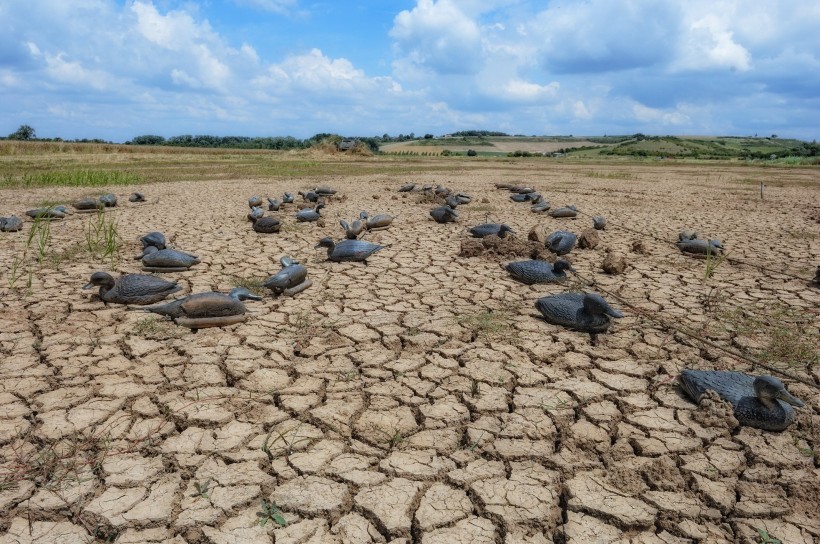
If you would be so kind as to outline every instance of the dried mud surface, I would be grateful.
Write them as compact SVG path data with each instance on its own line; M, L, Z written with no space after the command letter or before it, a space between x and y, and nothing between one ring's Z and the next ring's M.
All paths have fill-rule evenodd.
M820 541L817 507L820 500L820 395L817 388L785 379L792 393L806 401L796 424L781 434L739 427L722 401L706 398L700 409L681 395L674 380L681 367L752 370L747 364L658 323L654 317L697 330L727 348L766 342L729 329L714 333L715 304L750 309L774 303L816 318L820 291L778 270L809 279L820 260L820 234L816 216L820 182L817 171L718 167L553 166L492 163L480 169L411 175L168 183L140 187L148 203L127 204L128 189L116 189L122 205L114 211L127 256L138 251L138 235L162 230L178 248L198 254L203 263L184 273L168 274L190 292L231 289L240 280L261 280L279 270L278 258L285 253L307 264L314 286L295 297L246 303L252 314L244 324L194 333L118 305L105 306L82 286L94 270L106 268L85 255L34 271L31 288L8 289L11 262L24 246L31 223L20 233L0 233L0 471L0 542L320 543L415 542L424 543L759 542L763 533L788 544ZM534 316L535 299L581 285L520 285L500 267L505 251L496 246L461 256L466 227L490 220L507 222L527 248L526 233L537 225L580 233L591 226L591 214L609 219L595 249L575 249L568 257L581 275L633 305L609 302L626 313L593 348L588 336L547 324ZM347 198L328 204L325 225L294 222L294 209L278 213L285 225L279 234L257 235L245 218L249 195L278 195L322 183L336 187ZM326 262L314 245L326 234L340 239L339 218L352 219L361 210L398 215L391 228L364 237L389 246L363 264ZM405 182L441 184L474 195L473 204L459 208L460 224L435 224L418 195L394 192ZM732 257L772 266L773 272L725 261L705 280L704 261L683 256L671 243L685 227L723 240ZM585 214L574 220L538 216L493 187L495 182L531 184L556 206L575 204ZM3 214L21 213L44 198L72 200L88 193L80 188L2 192ZM83 240L87 216L52 223L52 248L65 249ZM606 275L600 268L608 251L625 256L629 266L620 275ZM771 187L762 203L750 178L796 180L798 186ZM259 516L262 499L277 505L287 526ZM816 386L818 368L791 370ZM137 261L121 260L118 272L138 272ZM630 176L628 180L587 175L592 171Z

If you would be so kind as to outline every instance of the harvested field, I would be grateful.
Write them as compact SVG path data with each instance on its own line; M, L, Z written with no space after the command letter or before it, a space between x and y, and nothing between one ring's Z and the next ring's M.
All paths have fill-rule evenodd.
M820 493L820 290L806 285L820 261L820 170L727 166L415 161L402 173L379 173L377 158L362 162L361 174L177 181L113 188L120 205L106 212L123 240L119 258L84 251L91 215L51 222L41 264L33 248L23 257L33 224L0 236L0 542L337 543L551 543L818 542ZM203 261L188 272L165 274L191 292L260 286L286 254L307 265L314 286L296 296L245 303L251 314L245 323L193 332L146 313L103 302L81 288L96 269L138 273L139 235L162 230L176 248L196 253ZM682 368L769 372L725 351L732 350L803 380L780 377L805 404L793 425L780 434L739 426L723 403L707 398L700 408L682 396L675 379ZM508 223L523 242L533 226L579 233L592 226L592 214L608 218L595 249L575 249L568 256L579 274L566 285L521 285L507 277L501 249L460 257L466 228L488 220ZM586 286L585 280L625 314L592 347L589 336L544 323L533 307L536 298ZM276 196L321 184L334 186L343 195L323 209L324 225L294 222L295 206L276 214L284 223L280 234L256 234L246 219L248 196ZM361 210L398 215L391 228L363 237L387 246L363 264L327 262L315 245L322 236L342 237L338 220L355 218ZM430 204L417 193L396 193L402 183L440 184L474 196L456 225L429 221ZM48 187L0 190L0 215L18 214L45 200L68 202L106 188ZM535 215L493 185L526 182L557 207L574 203L582 213L574 220ZM723 241L729 257L715 264L683 255L672 245L683 228ZM625 257L624 272L610 275L600 269L608 253ZM146 204L128 203L133 190L146 194ZM770 185L762 202L757 183Z

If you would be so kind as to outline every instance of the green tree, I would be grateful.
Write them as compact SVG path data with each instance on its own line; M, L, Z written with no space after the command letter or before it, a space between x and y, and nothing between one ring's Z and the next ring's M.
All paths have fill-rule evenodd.
M16 132L9 135L8 138L14 140L30 140L36 138L35 129L28 125L23 124L19 127Z

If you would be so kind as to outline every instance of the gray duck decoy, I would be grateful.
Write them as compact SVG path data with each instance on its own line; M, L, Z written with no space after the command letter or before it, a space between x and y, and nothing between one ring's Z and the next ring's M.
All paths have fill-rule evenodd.
M416 184L411 183L409 184L405 184L400 187L398 191L399 192L411 192L415 189L416 185Z
M117 204L117 196L112 193L108 193L99 197L99 202L103 204L106 207L115 207Z
M494 185L496 189L503 190L503 189L510 190L513 186L510 184L506 183L502 183L496 182Z
M268 204L268 211L279 211L281 204L281 202L277 199L273 199L269 197L267 198Z
M709 254L713 255L721 253L723 249L722 243L718 240L712 239L710 240L694 239L687 240L676 242L676 245L682 252L687 253L705 255Z
M605 217L601 216L595 216L591 219L593 220L593 226L595 230L604 230L606 226L607 221Z
M537 202L532 204L530 210L534 213L541 213L545 212L550 209L550 203L542 198Z
M61 219L72 213L68 209L65 205L60 205L56 206L45 207L29 210L25 212L26 215L33 218L54 219Z
M143 249L143 253L135 258L141 260L143 270L153 272L178 272L187 271L190 267L200 263L200 259L195 255L181 251L172 249L158 249L153 246L148 246Z
M361 219L357 219L350 223L344 220L340 220L339 222L341 226L345 231L346 239L357 239L361 233L365 230L365 221Z
M99 207L104 207L104 203L92 197L85 197L80 199L73 203L74 208L79 211L96 211Z
M157 231L153 231L141 237L140 240L144 248L151 246L155 247L158 249L166 249L166 239L163 233Z
M288 192L283 193L282 203L285 204L290 204L294 202L294 195Z
M311 190L305 192L303 191L299 191L298 194L302 196L303 200L309 202L318 202L320 195Z
M430 212L431 217L438 223L456 222L459 218L458 214L455 209L448 206L442 206L432 209Z
M472 202L472 197L469 195L465 193L457 193L454 197L458 203L460 205L464 205L468 204Z
M520 194L516 193L511 195L510 198L512 201L520 203L527 202L531 201L532 199L529 194Z
M451 194L452 191L448 188L441 186L443 185L437 185L433 190L434 194L441 197L445 197L450 194Z
M820 287L820 266L817 266L816 269L815 273L815 277L811 281L810 285L812 285L816 287ZM22 227L22 223L20 226Z
M541 298L536 301L535 306L543 316L544 320L551 324L560 325L571 329L589 333L594 346L597 341L597 334L606 331L612 323L610 317L620 318L624 315L611 307L602 296L596 293L561 293Z
M739 372L719 371L706 371L683 369L680 375L680 382L687 395L697 403L707 390L713 390L724 400L732 405L735 417L740 424L771 431L781 431L787 428L795 418L792 406L803 407L804 403L790 394L779 380L771 376L753 376Z
M255 232L268 234L272 233L276 233L280 231L282 224L279 219L272 217L261 217L257 219L253 219L253 223L252 227Z
M360 214L360 219L366 219L365 227L368 231L384 229L388 228L392 223L396 216L388 214L379 214L372 217L368 217L367 212L361 212L365 214L362 218Z
M536 191L534 189L528 186L524 186L518 185L510 188L510 192L521 194L528 194L533 193Z
M334 196L338 191L328 186L318 186L313 189L313 191L320 196Z
M558 255L564 255L570 253L575 246L577 241L577 236L571 232L560 230L552 233L547 237L545 245L548 250Z
M456 209L461 203L458 198L454 195L447 195L447 196L444 200L445 205L446 205L454 209Z
M503 266L515 280L528 285L543 283L554 283L561 282L567 279L566 271L576 272L569 262L563 259L559 259L553 264L543 260L530 260L511 262Z
M241 287L236 287L228 294L212 292L194 294L165 304L143 308L144 311L160 314L170 318L179 325L196 330L202 328L226 326L244 321L246 310L243 300L262 300L262 297L252 294L248 289Z
M327 248L327 252L328 260L339 262L363 262L374 253L384 248L384 246L360 240L343 240L336 243L329 237L325 237L319 241L315 248L323 247Z
M141 202L145 202L145 197L142 193L138 192L133 192L129 197L129 201L135 203Z
M18 217L14 215L8 217L0 217L0 231L5 232L15 232L21 230L23 227L23 221Z
M260 207L252 207L249 212L247 216L248 220L252 222L256 221L264 216L264 209Z
M263 205L263 200L261 196L255 195L248 199L248 202L249 208L260 207Z
M99 271L92 274L89 283L82 288L89 289L99 286L99 295L104 303L139 304L149 304L157 302L182 289L176 282L170 282L155 276L139 274L125 274L115 280L109 273Z
M500 238L506 238L507 233L515 233L507 224L497 224L491 223L489 224L482 224L469 228L468 231L474 238L482 238L493 235L497 236Z
M575 205L570 205L565 207L559 208L548 212L548 215L555 218L572 218L577 216L577 209Z
M324 204L319 203L313 208L307 208L299 210L296 214L296 218L297 222L315 222L321 217L320 212L321 209L324 208Z
M279 272L265 280L263 285L272 291L274 295L284 294L287 296L292 296L309 288L312 284L312 280L307 278L307 268L287 256L280 257L282 268Z

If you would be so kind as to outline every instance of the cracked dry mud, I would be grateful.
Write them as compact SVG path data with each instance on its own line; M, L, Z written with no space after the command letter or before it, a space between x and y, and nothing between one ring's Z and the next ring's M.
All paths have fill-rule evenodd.
M786 379L791 391L807 403L795 424L780 434L739 427L720 402L707 398L700 409L681 396L674 379L681 367L752 370L747 364L655 322L654 316L695 329L721 345L741 347L767 341L715 325L714 304L756 312L764 304L778 304L808 316L816 333L820 292L799 279L726 261L706 280L703 261L683 256L671 243L685 227L722 240L734 257L808 278L820 259L820 232L813 218L820 190L818 171L686 166L666 167L544 165L492 163L445 173L156 184L141 188L149 202L111 209L124 240L124 256L138 251L138 235L161 229L178 248L198 254L203 262L187 272L171 274L189 292L230 289L239 279L262 279L279 270L278 258L285 253L307 265L314 285L299 296L246 303L252 315L241 325L190 332L120 305L105 306L81 288L93 271L105 267L85 256L34 272L31 292L0 287L0 461L5 478L0 493L0 542L237 543L590 543L758 542L761 531L788 544L820 541L819 389ZM490 220L505 221L524 239L531 229L582 231L592 225L590 215L606 215L608 222L595 249L575 249L568 257L580 274L640 309L609 301L627 314L592 346L588 337L535 319L534 300L580 284L523 286L509 279L497 251L459 257L466 227ZM276 195L321 183L332 185L347 197L328 204L326 226L295 222L292 208L279 214L285 225L279 235L253 233L245 219L248 195ZM338 219L355 217L361 209L398 216L391 228L364 237L389 246L364 264L329 263L314 245L324 235L341 236ZM459 208L461 223L439 225L427 219L431 204L394 192L405 182L441 184L474 195L473 204ZM494 182L531 184L556 205L576 204L585 214L574 220L535 215L493 187ZM45 198L76 199L89 191L60 189L2 192L4 206L18 201L17 213ZM86 216L52 223L52 248L63 249L82 241ZM24 245L30 223L23 232L0 235L3 277ZM629 266L618 276L601 272L607 251L626 256ZM750 178L791 180L759 200ZM277 504L287 525L259 518L261 499ZM817 385L820 369L795 366L792 371ZM592 171L630 173L628 181L588 175ZM135 261L122 260L118 272L138 272Z

